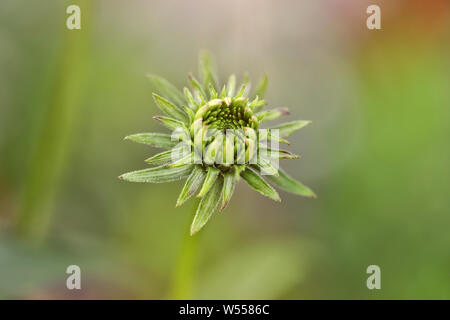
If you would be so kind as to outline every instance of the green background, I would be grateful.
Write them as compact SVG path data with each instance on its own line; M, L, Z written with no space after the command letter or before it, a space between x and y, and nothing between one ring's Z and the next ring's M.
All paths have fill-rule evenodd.
M450 164L450 3L444 0L426 1L260 1L160 1L49 1L6 0L0 7L0 298L90 298L311 299L446 299L450 298ZM318 199L301 198L281 192L282 202L278 204L257 194L241 182L227 210L213 217L204 229L192 239L187 236L196 201L174 208L183 182L157 185L129 183L116 179L121 173L146 167L143 161L158 150L121 140L130 133L162 130L151 118L158 113L146 73L160 74L181 88L187 84L187 72L197 72L197 56L200 49L207 49L215 55L222 84L232 72L240 76L247 70L255 81L266 71L270 82L266 99L272 107L290 107L291 115L281 121L304 119L314 123L291 136L291 150L303 158L282 162L281 166L316 192ZM67 265L78 264L82 271L82 290L76 292L65 289ZM366 7L372 3L381 6L382 30L366 29ZM66 30L66 8L70 3L81 6L81 30ZM373 263L381 268L381 290L366 289L366 268Z

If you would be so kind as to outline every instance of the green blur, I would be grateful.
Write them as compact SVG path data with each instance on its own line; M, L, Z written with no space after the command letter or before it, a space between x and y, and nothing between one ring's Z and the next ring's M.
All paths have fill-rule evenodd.
M374 1L350 1L348 6L329 6L329 1L287 1L283 4L273 1L226 2L180 1L40 1L8 0L1 3L0 24L0 298L43 299L114 298L161 299L172 298L215 299L450 299L450 242L450 145L450 13L449 6L436 8L431 4L415 7L405 0L395 5L381 0L382 30L370 31L365 28L365 8ZM143 161L159 151L122 140L131 133L160 131L164 128L151 118L159 112L153 101L148 73L161 75L181 89L188 84L187 72L197 73L197 53L204 48L215 54L222 84L232 72L241 80L247 70L255 82L266 72L270 79L265 99L272 107L288 107L291 113L279 121L312 120L312 124L289 137L291 151L302 156L299 160L281 163L284 169L314 190L318 199L301 198L280 191L281 204L265 199L240 182L227 209L212 218L206 227L194 237L187 235L197 200L175 207L183 182L156 185L127 183L116 178L119 174L147 166ZM82 291L76 292L65 289L66 268L73 263L82 269ZM82 29L69 31L65 26L67 5L79 3L82 13ZM373 263L381 268L381 290L366 289L366 268Z

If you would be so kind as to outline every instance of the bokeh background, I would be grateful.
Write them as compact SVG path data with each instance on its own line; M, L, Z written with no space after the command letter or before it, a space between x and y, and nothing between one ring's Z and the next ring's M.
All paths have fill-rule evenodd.
M416 0L226 1L196 0L108 1L5 0L1 2L0 23L0 298L34 299L38 298L239 299L381 299L450 299L450 147L450 2L445 0L423 1ZM215 216L199 234L191 239L187 234L195 205L194 200L175 210L175 203L183 182L157 185L128 183L117 179L118 174L145 167L144 160L158 150L121 140L130 133L161 130L151 117L159 112L153 102L147 73L161 74L182 89L188 72L197 72L197 55L202 48L214 53L222 82L233 72L241 76L247 70L255 81L266 71L270 79L267 100L271 106L289 106L292 116L281 121L299 119L312 120L314 124L294 134L290 148L303 158L282 163L288 171L319 194L317 199L302 198L281 192L282 204L272 202L240 184L227 211ZM82 12L82 30L69 32L65 27L67 5L79 4ZM82 290L76 292L65 289L67 265L78 264L82 271ZM371 31L366 28L366 9L371 3L381 6L382 30ZM372 264L381 266L381 290L366 289L366 267Z

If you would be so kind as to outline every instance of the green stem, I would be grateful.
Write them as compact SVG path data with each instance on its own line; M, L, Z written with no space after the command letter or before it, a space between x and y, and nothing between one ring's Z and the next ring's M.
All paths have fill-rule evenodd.
M175 268L172 287L169 295L170 299L175 299L179 300L184 299L193 299L197 252L198 240L198 235L191 236L188 231L184 235L180 249L180 253ZM195 210L198 206L194 206ZM192 220L191 216L189 222ZM189 228L185 229L189 231Z

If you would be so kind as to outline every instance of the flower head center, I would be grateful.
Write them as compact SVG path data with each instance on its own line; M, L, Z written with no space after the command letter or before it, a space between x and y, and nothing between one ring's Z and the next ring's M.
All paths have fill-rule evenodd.
M217 129L225 132L228 129L239 129L250 128L257 129L259 124L251 109L248 105L248 100L242 97L233 99L229 98L219 99L214 99L210 101L198 110L195 116L195 119L202 119L203 124L212 129Z

